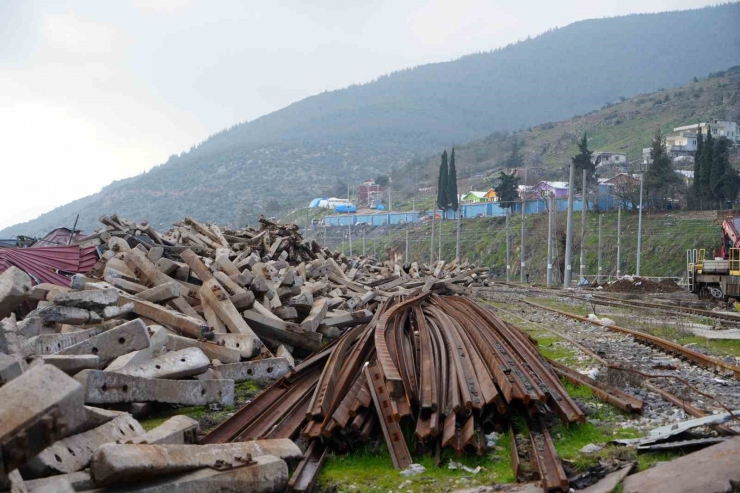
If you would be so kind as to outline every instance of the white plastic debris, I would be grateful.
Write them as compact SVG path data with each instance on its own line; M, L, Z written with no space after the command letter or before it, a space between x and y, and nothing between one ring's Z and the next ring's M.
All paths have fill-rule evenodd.
M478 474L482 469L480 465L475 468L471 468L460 463L450 460L448 465L448 469L453 470L460 469L469 473L474 474Z
M405 477L414 476L426 472L425 467L420 464L413 463L407 468L401 471L400 474Z
M586 445L580 449L580 452L584 454L592 454L597 452L601 450L603 447L593 444L588 444Z
M615 323L612 319L604 317L600 319L600 322L606 325L615 325Z
M486 444L487 448L491 448L495 447L501 435L495 432L491 432L490 434L485 435L486 439Z

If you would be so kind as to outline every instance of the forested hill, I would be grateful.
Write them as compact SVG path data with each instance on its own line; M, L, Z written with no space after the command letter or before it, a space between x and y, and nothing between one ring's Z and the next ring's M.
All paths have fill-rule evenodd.
M455 142L462 143L503 130L515 130L584 113L624 97L675 86L740 63L740 4L735 3L698 10L636 15L579 22L494 51L470 55L454 61L425 65L384 76L373 82L313 96L251 122L239 124L212 137L192 149L145 174L110 185L101 192L59 208L32 221L0 231L0 236L19 234L41 234L58 225L71 223L77 212L83 228L90 231L100 214L115 212L136 219L148 219L161 229L189 213L203 220L230 224L274 198L284 204L301 202L320 193L338 179L353 183Z

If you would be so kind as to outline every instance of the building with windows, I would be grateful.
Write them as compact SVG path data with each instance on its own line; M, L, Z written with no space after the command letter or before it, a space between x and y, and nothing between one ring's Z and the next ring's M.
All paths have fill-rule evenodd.
M675 133L689 132L695 135L700 127L705 136L709 131L714 138L726 137L735 145L740 144L740 133L738 133L738 126L736 122L732 121L726 121L715 119L713 119L707 122L703 122L696 124L688 125L674 128Z

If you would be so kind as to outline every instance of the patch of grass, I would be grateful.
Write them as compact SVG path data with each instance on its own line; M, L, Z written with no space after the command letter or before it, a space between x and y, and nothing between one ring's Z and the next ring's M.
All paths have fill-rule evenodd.
M640 471L650 468L659 462L665 462L673 460L684 455L686 455L678 449L673 451L648 452L639 454L637 457L638 469Z
M394 469L385 444L381 444L380 450L374 451L367 448L359 449L344 455L330 455L320 474L319 480L323 486L336 485L340 491L352 488L364 492L385 492L397 489L402 484L409 490L427 492L445 491L483 484L506 483L514 481L511 465L511 452L508 433L499 438L499 446L494 452L480 457L467 454L457 459L451 450L442 450L442 467L434 467L434 458L427 456L413 458L414 462L423 465L426 469L425 473L407 478L402 476ZM453 470L447 468L450 460L460 463L471 468L481 467L481 472L475 475L459 469Z
M536 336L532 334L538 342L538 348L540 353L544 356L553 360L562 361L571 359L576 357L577 354L570 344L559 337L546 333L549 335L541 336Z
M264 387L252 381L248 380L243 382L242 382L235 385L235 393L241 392L246 393L257 393Z
M196 420L198 420L206 415L207 410L205 406L192 406L188 407L165 409L154 413L145 419L140 421L140 423L145 430L148 431L162 424L171 417L178 415L184 415Z
M591 304L578 302L572 304L564 302L556 298L527 298L527 301L531 301L548 307L574 314L582 316L586 316L592 312Z

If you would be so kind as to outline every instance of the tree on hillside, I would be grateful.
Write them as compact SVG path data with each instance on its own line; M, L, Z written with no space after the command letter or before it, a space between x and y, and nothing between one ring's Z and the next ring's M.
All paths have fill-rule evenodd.
M700 178L702 173L701 167L702 163L701 157L704 149L704 142L703 133L701 127L697 125L698 130L697 133L697 143L694 161L694 178L692 186L692 196L694 208L703 209L703 198Z
M733 169L729 161L729 149L731 145L730 141L725 137L721 137L715 141L713 153L711 177L711 185L714 198L720 209L726 207L727 203L731 203L735 201L740 187L740 178L736 170Z
M500 207L512 209L515 203L519 199L518 192L519 178L515 170L508 174L502 171L501 171L498 178L498 183L494 188L495 191L498 198Z
M682 180L673 168L672 162L666 151L665 140L660 130L658 130L652 142L650 153L651 161L644 175L644 185L648 199L648 205L655 204L662 208L666 208L669 200L681 186Z
M582 175L584 168L587 172L587 183L593 185L597 183L597 176L595 172L595 164L590 160L593 152L588 149L587 142L587 137L584 132L582 139L578 144L578 154L571 158L575 166L575 188L578 193L582 192Z
M340 198L346 196L348 188L348 186L345 182L338 178L333 185L324 192L324 195L331 197L338 197Z
M387 186L389 182L389 176L387 175L380 175L375 178L375 183L380 186Z
M507 158L505 162L506 167L510 168L514 168L518 169L524 166L524 162L521 153L521 145L518 139L515 136L514 140L513 145Z
M614 195L622 201L622 208L628 210L632 204L639 204L639 180L634 179L631 175L626 174L621 176L615 183L614 188Z
M726 171L729 166L729 156L725 138L720 138L714 141L711 165L710 176L710 186L712 201L717 204L718 208L722 209L725 197L725 189L723 180L726 176Z
M442 154L438 177L437 202L437 207L444 211L448 209L449 205L449 201L447 197L447 186L449 170L448 169L448 158L446 150Z
M453 146L450 158L448 178L447 189L447 196L449 207L452 210L457 211L459 206L458 193L456 168L455 159L455 150Z
M711 174L714 149L714 139L712 136L710 127L708 127L706 137L703 141L702 151L696 154L695 159L700 161L699 191L700 193L700 202L707 205L712 200L711 183ZM695 181L697 178L695 175Z

